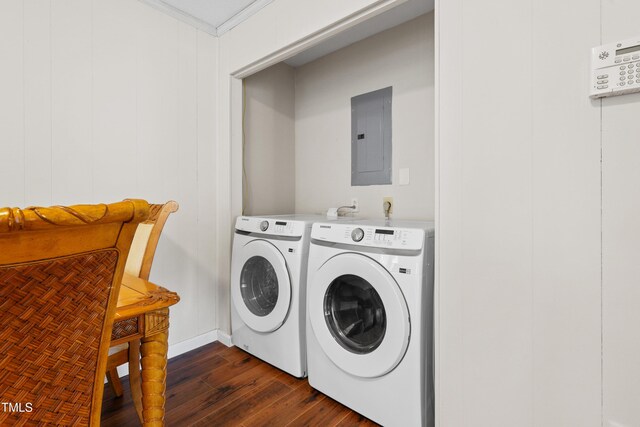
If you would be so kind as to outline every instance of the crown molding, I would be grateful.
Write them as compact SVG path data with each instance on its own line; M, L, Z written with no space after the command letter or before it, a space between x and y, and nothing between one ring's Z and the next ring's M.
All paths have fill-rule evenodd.
M218 37L222 35L241 23L250 17L258 12L269 4L275 0L256 0L245 8L220 25L216 29L216 33Z
M216 28L212 25L185 12L180 10L169 4L161 0L137 0L181 21L207 33L213 36L218 36Z
M211 35L218 37L227 32L253 15L269 4L275 0L257 0L252 3L216 28L212 25L167 3L162 0L138 0L138 1L190 25Z

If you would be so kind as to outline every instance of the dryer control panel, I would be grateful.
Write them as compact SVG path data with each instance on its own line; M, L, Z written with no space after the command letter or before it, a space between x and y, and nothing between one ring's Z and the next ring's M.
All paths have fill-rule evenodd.
M294 237L299 237L304 235L305 227L305 223L301 221L281 220L271 218L251 217L241 216L237 218L235 228L240 231L270 235Z
M312 229L311 238L323 241L329 242L371 247L400 249L407 250L420 250L423 246L425 235L425 231L421 229L415 229L392 227L384 227L367 225L328 223L315 223Z

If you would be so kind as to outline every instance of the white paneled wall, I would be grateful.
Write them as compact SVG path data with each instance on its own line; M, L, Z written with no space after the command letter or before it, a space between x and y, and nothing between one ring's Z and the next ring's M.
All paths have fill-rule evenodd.
M219 280L221 275L214 261L218 259L220 255L217 250L218 237L216 231L218 216L216 184L217 170L216 155L218 124L219 123L217 102L218 76L219 65L218 60L218 40L202 32L198 32L197 41L197 124L197 184L197 247L198 259L197 264L198 282L206 284L199 286L198 299L198 321L197 334L203 334L211 330L211 325L220 328L216 317L223 303L219 297L219 287L224 285Z
M51 175L52 169L52 79L51 22L51 3L35 0L25 0L23 13L24 19L22 33L17 33L23 40L23 69L30 72L21 74L24 81L22 98L23 104L24 158L30 160L24 164L24 202L42 205L51 205L52 183ZM6 108L14 104L1 100L0 105ZM20 3L13 1L13 6ZM0 31L6 27L2 24ZM19 142L15 147L20 147ZM5 81L3 77L0 81Z
M640 229L640 140L635 129L640 113L640 93L602 100L602 195L603 283L602 292L603 302L603 418L605 427L640 427ZM640 3L630 0L602 0L602 42L607 43L640 36L640 27L636 24L640 14Z
M532 298L533 320L533 425L538 426L601 426L601 356L600 173L600 118L599 103L588 98L590 55L590 48L599 44L600 0L558 2L541 0L532 2L532 78L531 82L532 104L532 223L533 253ZM550 84L548 77L559 64L576 78ZM581 19L572 21L570 30L566 24L578 7Z
M53 204L69 204L81 201L94 201L93 192L95 177L93 167L97 159L92 155L95 151L93 140L93 115L95 108L93 101L93 52L94 41L92 36L93 22L93 2L82 0L71 0L63 2L52 2L50 23L51 27L51 101L52 105L51 136L52 155L51 160L51 199ZM116 158L117 152L111 155L112 160ZM24 70L26 76L31 70Z
M640 16L640 5L632 1L573 0L565 2L521 0L514 2L498 0L480 3L442 0L436 7L439 18L438 204L439 244L439 426L587 426L628 427L640 425L639 305L640 209L639 175L640 151L633 126L640 111L640 94L594 101L588 98L590 49L597 45L639 35L633 17ZM508 70L496 66L495 53L508 62ZM562 69L563 78L553 78Z
M440 54L439 222L440 401L439 426L601 426L600 193L600 110L588 98L589 47L598 44L599 2L512 1L495 1L481 3L456 1L439 3ZM502 72L489 57L497 52L509 62L509 72ZM556 69L564 69L571 79L549 79ZM577 8L582 18L566 30Z
M179 293L182 301L172 309L171 343L178 343L216 329L215 212L215 164L217 57L217 39L135 0L68 0L62 1L8 0L0 3L0 50L3 56L0 71L0 139L3 154L0 158L0 206L15 206L111 202L130 197L143 198L155 203L173 199L179 202L180 210L169 219L159 245L151 279Z
M0 133L2 140L2 154L0 158L0 183L2 189L0 193L5 200L5 204L22 204L25 196L25 183L24 179L25 157L24 138L25 132L25 76L23 72L24 65L23 44L23 5L21 1L3 2L0 17L0 51L4 57L0 71Z
M459 65L464 69L484 62L487 54L486 47L504 43L501 49L509 53L510 61L517 65L518 72L501 74L501 87L510 88L522 86L522 90L496 90L493 85L484 83L495 71L484 67L474 67L474 73L465 73L459 82L465 101L464 107L473 111L463 111L461 167L463 171L459 203L463 218L460 224L464 254L457 267L462 269L464 290L460 308L465 314L463 323L466 334L463 348L467 355L461 367L464 377L464 414L478 426L526 426L532 412L531 394L533 385L531 341L532 319L531 298L532 252L531 149L531 91L527 87L531 80L531 18L518 2L494 1L494 7L512 19L493 20L496 10L479 3L465 3L462 18L465 23L462 34L464 45ZM440 306L445 317L452 308L446 302ZM447 197L447 187L443 182L441 197ZM465 102L472 101L478 108L469 107ZM514 109L521 114L509 116ZM476 395L482 389L482 397Z
M129 191L138 191L137 169L139 164L140 144L137 131L139 121L138 108L139 93L137 67L138 44L137 13L123 13L122 7L131 2L119 1L120 7L114 7L111 2L98 1L93 3L93 15L101 18L93 20L93 66L90 71L92 75L92 118L91 147L93 147L93 192L105 200L117 200ZM131 172L114 174L110 172L116 159L118 163L118 169ZM121 155L128 152L132 154Z
M245 215L287 214L295 213L295 190L297 183L295 175L296 170L294 69L283 62L244 79L244 94L245 109L243 126L244 132L244 192L243 211Z

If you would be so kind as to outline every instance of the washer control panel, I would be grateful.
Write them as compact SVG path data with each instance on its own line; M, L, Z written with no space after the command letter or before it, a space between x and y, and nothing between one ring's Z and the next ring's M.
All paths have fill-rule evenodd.
M315 239L330 242L372 247L412 250L418 250L422 249L425 235L425 231L421 229L359 225L332 223L315 223L312 229L311 238Z
M249 217L241 216L236 219L236 230L247 232L265 234L271 235L296 237L303 236L305 228L305 223L300 221L282 220L271 218Z
M593 98L598 98L628 94L629 93L640 92L640 37L636 38L624 40L592 48L591 59L591 89L590 96Z

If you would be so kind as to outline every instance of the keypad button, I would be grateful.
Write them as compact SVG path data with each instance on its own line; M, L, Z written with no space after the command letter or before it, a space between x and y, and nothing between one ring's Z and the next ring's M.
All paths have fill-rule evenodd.
M635 72L632 70L628 70L628 74L632 74Z
M621 63L622 61L622 59L617 59L616 58L615 63Z
M631 57L635 60L640 59L640 55L635 55Z
M619 78L621 79L619 80L624 81L625 80L625 76L623 76Z
M599 90L608 88L608 86L606 85L601 85L603 86L598 86L597 89L599 89Z
M640 68L640 62L638 62L637 64L636 62L636 67Z
M640 79L639 79L635 81L637 82L635 83L640 83Z
M625 70L626 68L627 67L623 65L623 66L618 67L621 69L619 70Z
M621 82L620 84L619 82L619 86L625 86L625 82Z
M621 71L620 74L621 75L626 75L626 72L625 71Z
M633 64L629 64L628 67L630 69L634 68L634 65Z
M624 57L623 59L625 62L630 60L630 57Z
M598 80L597 83L600 84L604 84L608 83L608 80Z

